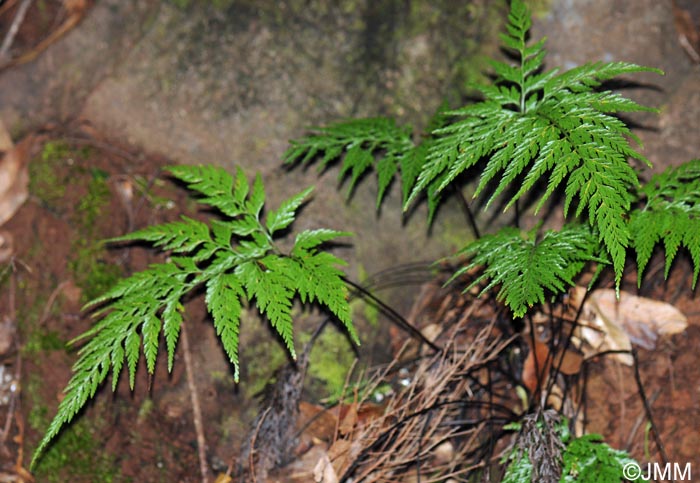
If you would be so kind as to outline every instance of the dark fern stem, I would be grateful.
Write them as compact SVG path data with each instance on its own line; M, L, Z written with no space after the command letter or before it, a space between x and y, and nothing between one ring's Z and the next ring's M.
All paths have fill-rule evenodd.
M451 185L456 195L459 202L461 208L464 213L468 223L471 229L475 239L481 238L481 235L473 213L470 207L468 202L464 196L461 190L455 185Z

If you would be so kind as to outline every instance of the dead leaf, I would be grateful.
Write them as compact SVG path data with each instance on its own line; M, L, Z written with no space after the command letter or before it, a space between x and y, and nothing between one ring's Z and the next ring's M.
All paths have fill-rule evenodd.
M5 152L10 150L14 145L12 141L11 137L4 124L0 118L0 152Z
M535 349L533 350L531 337L525 336L530 350L524 363L521 378L524 386L533 394L537 388L539 379L541 387L545 384L549 376L549 372L554 368L558 368L559 372L565 375L571 375L579 373L583 360L583 355L572 345L566 348L562 347L558 348L556 355L552 358L550 348L550 342L547 338L538 334L535 338L534 345Z
M298 423L303 431L302 436L310 440L318 440L330 442L334 439L337 425L337 412L332 411L321 406L304 401L300 401L299 406L300 415L298 419Z
M356 402L348 405L344 415L341 420L338 430L341 435L349 435L354 429L358 422L358 417L357 406ZM342 414L342 407L341 412Z
M611 350L630 351L633 344L648 350L654 349L658 336L676 334L685 330L687 326L687 318L675 307L667 303L635 295L622 291L618 301L614 289L597 289L588 295L582 312L580 337L593 348L592 356L596 352ZM575 287L571 293L571 304L576 308L584 297L586 289L582 287ZM629 354L615 354L616 358L627 365L632 365L633 359Z
M353 461L353 443L346 439L338 439L331 446L328 451L328 457L332 463L335 474L343 474Z
M24 202L28 195L28 162L30 157L30 153L34 140L33 136L29 136L8 151L7 150L0 160L0 226L9 220Z
M329 454L324 454L319 460L314 468L313 473L315 483L338 483L338 479L337 475L329 458Z

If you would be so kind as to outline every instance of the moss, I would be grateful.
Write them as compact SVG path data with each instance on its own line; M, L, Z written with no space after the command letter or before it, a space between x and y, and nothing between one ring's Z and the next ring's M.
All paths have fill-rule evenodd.
M57 332L42 330L29 330L27 336L26 341L22 348L23 355L29 357L38 355L43 352L58 350L64 350L66 347L66 342L59 336Z
M114 456L105 452L103 439L100 435L105 429L104 418L98 414L80 416L68 429L62 431L40 460L34 472L37 481L56 483L68 481L76 482L81 481L118 482L131 481L123 477L119 465ZM30 428L42 434L48 426L50 420L48 407L42 402L41 389L44 383L38 375L30 375L25 391L32 407L27 418ZM97 413L106 412L102 404L95 408Z
M29 165L29 191L46 205L52 207L56 206L62 201L65 196L65 180L60 177L57 170L57 160L67 155L62 144L49 142L44 147L42 152L37 159L33 160Z
M346 334L328 327L318 338L311 351L308 371L308 375L311 379L309 383L313 393L331 400L338 400L342 395L348 373L356 356ZM308 339L309 334L301 334L300 339Z
M106 292L110 288L115 285L122 275L120 268L116 265L105 262L103 258L104 254L104 248L102 244L85 240L78 240L75 244L74 256L69 263L69 267L73 275L76 285L82 290L82 301L87 302Z
M105 262L105 248L102 242L95 240L97 223L104 214L104 209L107 205L110 197L110 192L107 182L108 175L104 171L94 168L89 171L90 177L87 186L87 193L79 202L74 214L74 222L79 232L79 236L72 244L72 253L74 254L69 263L69 267L77 285L81 288L84 303L100 295L113 286L120 279L121 271L119 266Z
M246 399L249 400L261 393L274 374L275 370L281 367L288 362L289 357L286 351L276 338L266 335L257 337L256 340L249 343L240 345L240 349L241 353L240 358L242 362L241 368L244 384L241 386L245 393ZM261 327L257 330L267 330L267 327ZM249 327L254 324L245 324Z

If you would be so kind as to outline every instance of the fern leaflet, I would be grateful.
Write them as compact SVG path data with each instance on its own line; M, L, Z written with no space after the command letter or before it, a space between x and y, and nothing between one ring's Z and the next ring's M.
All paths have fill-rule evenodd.
M578 438L561 437L561 441L567 445L561 455L562 470L559 483L617 483L621 481L642 481L641 475L633 480L629 480L625 467L631 464L639 466L637 462L629 456L627 452L615 449L604 443L602 437L597 434L586 434ZM508 458L508 466L502 481L506 483L519 483L533 481L534 466L527 449L514 448Z
M578 197L577 216L585 212L612 260L617 283L620 281L630 234L624 216L629 211L631 200L625 193L639 185L636 173L627 163L630 157L649 162L629 145L628 138L636 139L623 122L612 115L618 112L653 111L612 92L595 90L604 81L624 74L659 70L622 62L586 64L561 74L555 69L541 73L545 52L542 40L530 46L526 46L526 35L531 25L528 9L521 0L513 0L506 34L501 36L504 47L517 55L519 63L514 66L501 62L492 62L497 79L492 86L475 86L484 97L483 101L447 113L454 121L433 132L437 137L427 156L405 208L422 192L427 191L429 198L436 197L463 172L483 159L487 160L474 196L480 195L492 181L501 176L486 206L517 181L521 185L506 204L506 209L532 189L538 181L548 175L547 186L537 205L538 211L554 191L565 183L565 216L573 200Z
M574 284L574 279L589 261L605 262L597 254L599 245L590 228L584 225L567 225L560 231L547 231L540 240L536 239L536 228L525 234L513 227L505 227L495 234L485 236L471 243L461 250L457 255L466 255L472 261L457 271L450 280L454 279L476 267L483 267L483 271L464 291L488 279L488 284L482 289L482 294L499 285L498 299L503 301L513 312L516 317L522 317L531 306L545 301L545 290L555 294L565 291L566 287Z
M112 240L117 242L146 241L172 255L168 262L154 265L121 281L110 290L87 305L98 319L94 326L71 343L85 340L57 413L34 454L32 466L61 428L73 419L111 372L113 391L123 367L128 369L130 387L134 387L137 365L142 352L149 374L154 372L162 332L168 355L168 370L172 369L176 346L183 320L181 299L197 287L205 286L205 301L225 351L233 366L236 382L239 375L238 342L240 315L246 303L253 303L279 333L291 355L295 357L292 317L293 300L297 296L304 302L318 302L345 325L354 343L359 343L351 318L346 289L339 266L344 263L341 259L320 250L321 245L350 233L324 229L303 231L297 237L290 254L283 254L274 243L275 236L294 221L297 209L309 198L311 187L282 203L278 209L269 212L265 220L260 219L265 197L263 182L258 175L251 188L242 169L233 177L222 169L209 166L177 166L169 169L170 173L199 195L199 201L219 210L225 219L212 221L210 225L185 217L180 221L153 226Z
M694 290L700 271L700 159L696 159L676 168L669 168L665 172L653 176L650 181L640 189L640 194L647 199L645 206L632 212L629 224L632 242L637 255L638 275L638 284L641 285L642 276L656 244L663 240L665 251L665 277L667 277L672 263L681 245L686 247L690 253L694 268L692 285Z
M349 196L352 192L358 181L365 172L375 165L375 156L382 155L376 163L378 182L377 207L378 208L399 166L405 165L405 159L413 149L410 126L399 127L392 118L366 118L340 122L324 127L311 128L312 134L298 140L291 141L291 145L284 155L285 163L289 164L298 162L306 164L314 160L317 155L323 155L319 164L319 170L323 170L328 164L337 160L345 153L339 176L341 180L350 175Z

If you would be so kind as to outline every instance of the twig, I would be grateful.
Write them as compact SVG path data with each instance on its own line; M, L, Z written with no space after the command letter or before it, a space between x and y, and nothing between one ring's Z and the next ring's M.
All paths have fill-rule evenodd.
M4 60L9 50L29 7L31 3L31 0L23 0L18 9L14 19L0 49L0 62Z
M664 464L668 464L669 461L657 427L653 418L650 400L646 397L639 370L639 362L636 348L632 348L631 352L634 362L634 367L635 379L640 397L643 403L644 408L654 436L654 440L661 455Z
M68 282L67 280L62 282L53 290L48 299L44 307L44 309L37 325L43 325L47 321L50 316L51 309L56 299Z
M259 421L251 438L250 450L249 457L249 464L253 483L257 483L257 479L255 473L254 457L256 440L260 430L263 422L272 408L271 406L268 406L262 415Z
M200 470L203 483L209 483L209 472L206 457L206 444L202 421L201 408L195 383L193 367L188 337L185 323L183 322L181 329L185 366L188 386L190 391L193 414L196 434L197 438L198 454L200 466Z
M456 195L461 208L465 215L474 235L475 239L481 238L480 231L478 228L474 215L469 205L469 204L461 190L455 185L453 185L454 191Z
M362 286L343 276L341 277L344 282L358 292L360 296L376 304L379 309L395 323L432 349L434 352L439 353L442 349L424 336L422 332L415 327L395 310Z
M629 453L634 439L639 428L643 422L647 414L640 414L634 424L631 430L626 443L625 447ZM649 400L650 405L653 404L661 393L661 389L657 389L651 396Z

